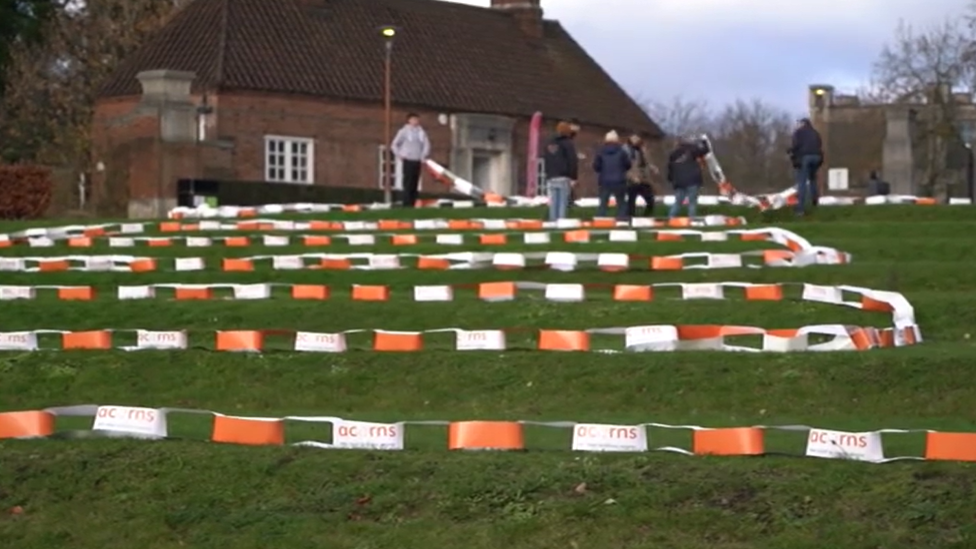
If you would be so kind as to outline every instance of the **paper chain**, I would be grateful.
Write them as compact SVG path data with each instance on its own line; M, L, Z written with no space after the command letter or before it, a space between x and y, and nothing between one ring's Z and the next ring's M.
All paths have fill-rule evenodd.
M257 270L257 262L268 262L273 270L329 269L334 270L385 270L411 268L423 270L520 269L536 267L567 271L579 269L581 263L610 272L634 269L669 271L691 269L712 269L752 267L799 267L816 264L835 265L849 263L850 257L846 254L831 250L812 250L796 252L776 250L762 250L735 254L689 253L664 256L639 256L620 253L579 253L555 251L530 253L508 252L459 252L440 254L385 254L363 253L338 254L312 253L281 255L260 255L244 257L215 259L216 265L200 257L178 257L168 258L115 255L85 255L18 257L0 258L0 271L41 272L83 271L88 272L148 272L170 270L181 272L217 269L227 272L248 272ZM160 262L168 265L161 270Z
M835 324L807 326L790 330L770 330L749 326L697 325L645 325L577 330L538 330L535 349L547 351L584 351L621 352L617 349L592 349L591 335L624 336L624 350L635 352L691 350L762 351L825 351L858 350L911 345L921 342L921 333L915 321L913 307L901 294L849 286L823 286L804 284L801 300L839 305L869 311L892 313L892 326L888 328L858 327ZM346 352L349 348L347 335L372 334L372 351L397 352L423 352L425 334L454 334L454 349L461 351L511 351L506 335L517 328L476 330L450 327L414 331L393 331L378 329L353 329L330 333L285 330L246 330L216 331L213 342L215 351L256 352L275 350L264 345L266 336L289 336L290 350L305 352ZM121 348L125 350L186 349L190 347L187 331L154 331L138 329L105 329L74 332L59 330L37 330L0 333L0 350L32 351L40 349L38 335L60 334L60 350ZM654 288L681 287L681 299L724 299L727 287L741 289L746 300L760 301L783 300L783 284L719 283L667 283L644 286L618 285L614 287L614 299L620 301L652 301ZM489 301L513 300L518 289L542 289L548 299L559 301L579 301L584 299L584 285L496 282L479 285L479 297ZM352 299L375 301L389 300L389 289L384 286L359 286L353 288ZM421 301L443 301L454 297L449 286L418 287ZM185 300L211 297L208 286L165 285L177 291L186 290ZM729 344L724 340L737 336L763 336L762 349ZM115 347L113 333L133 334L134 344ZM323 285L315 295L310 286L292 286L315 298L326 298L329 292ZM832 339L824 342L811 342L811 336L826 336ZM844 293L856 294L859 300L846 300Z
M808 457L883 463L906 460L976 461L976 433L956 433L922 429L882 429L859 432L831 430L805 425L762 425L716 428L658 423L614 424L585 423L572 421L402 421L391 423L365 422L330 416L242 417L205 410L178 408L151 408L92 404L0 413L0 439L88 436L106 436L156 439L169 438L169 414L192 414L212 417L209 440L218 443L259 446L287 444L286 423L331 424L331 441L300 441L292 445L326 449L403 450L406 427L447 426L447 450L531 451L535 448L527 440L525 426L572 430L571 450L594 452L634 452L663 451L685 455L756 456L768 454L765 437L766 431L806 432L807 444L804 455ZM925 435L925 449L921 456L885 456L883 435L921 433ZM651 446L648 428L691 431L691 449L672 446ZM57 429L57 417L93 418L91 431L62 431Z
M233 206L210 207L205 205L194 207L178 207L171 210L168 215L172 219L200 219L252 217L258 215L275 215L289 213L322 213L390 210L390 205L383 203L370 203L354 205L331 203L287 203L251 207ZM933 198L910 195L889 195L885 196L857 197L825 196L820 198L819 206L852 206L862 204L871 206L886 205L936 205ZM421 207L467 209L479 206L484 201L444 199L421 200ZM515 196L506 201L487 202L488 207L537 207L547 203L546 197L532 198ZM699 206L716 206L724 204L749 206L754 204L736 196L701 195L698 202ZM580 198L573 205L584 208L594 208L598 206L598 198ZM971 205L969 198L951 198L948 205ZM673 204L675 197L671 195L657 197L656 202L667 205ZM789 189L782 194L783 205L790 205L792 201ZM646 206L645 202L639 198L638 206ZM772 203L775 199L766 198ZM780 193L765 196L775 196Z
M552 222L536 219L500 218L430 219L398 220L296 220L250 218L245 221L226 223L214 220L203 220L193 223L184 223L177 221L97 224L32 228L7 234L0 234L0 245L9 246L19 240L45 237L59 240L83 237L101 237L109 235L136 235L151 231L166 233L194 233L238 231L254 233L275 231L284 232L302 231L353 232L400 231L412 230L421 231L449 230L454 231L521 231L628 228L634 229L745 226L745 218L712 215L699 218L678 218L667 220L648 218L635 218L626 223L604 218L591 220L567 219Z
M458 245L475 242L482 245L503 245L508 244L539 245L551 244L555 241L569 243L589 243L594 242L623 243L645 241L661 241L678 242L690 239L702 242L751 241L769 241L778 243L793 249L810 249L812 245L794 232L778 228L743 229L720 231L705 231L686 229L572 229L482 233L401 233L394 232L279 235L263 234L236 236L78 236L67 238L53 238L46 236L28 237L10 240L0 240L0 247L23 246L33 248L48 248L60 246L75 248L88 248L101 244L114 248L140 247L170 247L179 242L188 247L209 247L217 245L236 248L256 246L277 247L296 245L311 247L330 246L336 244L355 246L374 246L380 244L407 246L423 244Z

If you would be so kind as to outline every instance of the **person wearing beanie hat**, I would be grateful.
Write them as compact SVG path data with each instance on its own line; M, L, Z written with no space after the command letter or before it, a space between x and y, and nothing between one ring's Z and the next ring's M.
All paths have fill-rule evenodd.
M553 221L567 217L572 190L576 185L578 178L578 171L579 159L574 140L574 135L573 125L568 121L562 121L557 125L556 134L547 144L544 150L544 161L545 177L549 201L549 207L548 220Z
M598 177L598 189L599 203L597 217L605 217L607 214L610 198L614 198L616 202L616 219L621 220L627 219L627 203L626 198L627 174L631 167L631 161L630 156L620 143L619 136L616 131L611 131L606 134L604 145L594 158L592 167Z

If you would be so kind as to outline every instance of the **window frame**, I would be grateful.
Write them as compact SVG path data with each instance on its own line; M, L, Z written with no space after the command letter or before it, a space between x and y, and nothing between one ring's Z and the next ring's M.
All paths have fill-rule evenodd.
M265 135L263 153L264 157L263 168L264 180L273 183L311 185L315 184L315 140L311 138L279 135ZM294 171L303 169L305 173L305 179L293 177ZM303 156L305 157L305 165L302 169L296 165L296 160ZM304 154L294 152L293 148L300 145L306 146ZM282 170L283 177L272 176L272 169ZM272 143L282 144L282 151L272 150ZM282 164L279 166L272 162L272 157L276 158L280 157Z

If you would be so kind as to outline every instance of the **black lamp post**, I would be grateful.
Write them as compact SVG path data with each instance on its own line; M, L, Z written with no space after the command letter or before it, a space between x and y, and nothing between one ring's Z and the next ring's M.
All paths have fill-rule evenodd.
M384 161L384 202L392 205L392 194L393 164L394 160L391 148L392 136L392 92L391 85L393 44L397 33L397 27L390 25L383 25L379 30L385 44L384 71L384 114L385 118L384 131L384 148L385 152Z

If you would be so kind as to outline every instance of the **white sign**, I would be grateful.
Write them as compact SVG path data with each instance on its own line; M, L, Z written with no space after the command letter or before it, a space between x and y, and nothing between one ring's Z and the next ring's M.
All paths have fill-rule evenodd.
M187 237L185 241L187 247L208 247L212 246L212 239L205 237Z
M677 349L678 341L678 335L677 328L672 325L650 325L646 326L635 326L626 328L625 333L625 348L629 351L673 351Z
M110 237L108 243L110 247L131 247L135 246L135 239L128 237Z
M54 240L48 237L38 237L36 238L30 238L28 241L30 247L54 247Z
M840 288L832 286L828 286L808 284L804 284L802 299L807 301L811 301L835 304L842 303L843 299L842 292Z
M138 299L147 299L155 296L155 288L147 285L141 285L137 286L119 286L117 290L117 297L119 300Z
M811 429L809 434L806 452L806 456L834 459L844 459L862 461L882 461L884 456L880 432L849 432L818 429Z
M494 350L501 351L506 349L506 337L504 332L500 330L484 330L472 331L458 330L456 337L456 350L461 351L486 350Z
M435 286L416 286L414 289L414 300L420 302L444 302L453 300L453 289L449 286L441 285Z
M371 246L375 245L375 235L347 235L346 237L349 245L364 246Z
M523 242L526 244L547 244L551 242L551 235L547 232L534 231L536 232L528 232L524 233L523 238Z
M290 245L290 239L288 236L276 235L264 235L263 240L264 246L271 247L282 247Z
M254 299L266 299L270 298L270 284L242 284L240 285L234 285L233 290L234 298L239 300Z
M683 299L724 299L724 293L722 285L711 283L686 283L682 285Z
M636 242L638 239L638 235L636 231L630 230L611 230L609 233L609 242Z
M299 270L305 268L303 257L295 255L291 255L289 256L273 256L272 261L273 269L278 270Z
M340 420L333 423L333 445L338 448L355 449L388 450L402 450L404 446L404 429L402 423L389 424Z
M545 258L545 264L554 270L565 271L570 271L575 269L578 261L576 254L569 252L548 252Z
M398 255L386 254L369 255L369 267L372 269L397 269L401 267Z
M743 266L742 257L740 254L708 254L708 267L713 269L724 268L740 268Z
M545 299L552 301L563 302L580 302L585 300L585 292L583 284L547 284L545 288Z
M329 352L334 353L343 352L347 350L345 334L339 333L325 333L303 332L297 332L295 338L295 350L309 352Z
M609 270L625 270L629 268L630 263L630 259L628 255L624 253L599 253L597 263L599 268Z
M163 438L167 436L167 428L166 415L161 410L148 408L116 406L98 406L92 429L98 431L108 431L125 434L142 438Z
M0 350L34 351L38 349L37 335L33 332L27 331L21 331L17 332L0 332Z
M21 271L25 270L25 262L23 258L0 258L0 271Z
M493 256L493 265L500 268L525 268L525 257L519 253L498 253Z
M111 257L95 256L96 257L91 257L86 260L86 270L90 271L105 272L113 270L114 266L114 263Z
M645 426L594 424L577 424L573 431L572 450L577 451L604 452L646 452L648 447L647 435Z
M184 331L159 331L137 330L137 349L165 350L186 349L188 345L187 340L187 333Z
M728 241L729 236L727 232L721 231L710 231L706 232L701 232L701 242L715 242Z
M31 299L35 299L35 291L33 287L27 286L0 286L0 300L8 300Z
M830 168L827 175L828 183L828 190L835 191L844 191L849 190L849 170L846 168Z
M175 271L196 271L204 269L204 262L202 258L196 257L177 257L175 260Z
M144 232L144 226L140 223L125 223L120 226L120 232L125 234L129 234L140 233Z
M463 235L459 234L440 234L436 235L435 242L440 245L459 245L463 244Z

